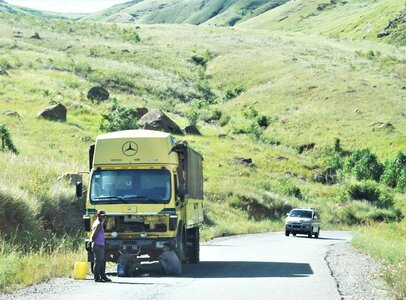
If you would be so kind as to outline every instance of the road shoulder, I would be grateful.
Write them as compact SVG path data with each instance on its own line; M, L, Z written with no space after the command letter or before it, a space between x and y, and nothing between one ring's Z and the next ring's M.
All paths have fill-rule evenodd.
M370 257L358 251L349 243L338 243L336 244L330 245L325 259L331 271L332 276L334 277L337 283L337 287L342 299L356 299L360 300L379 299L393 299L387 286L381 276L382 265Z

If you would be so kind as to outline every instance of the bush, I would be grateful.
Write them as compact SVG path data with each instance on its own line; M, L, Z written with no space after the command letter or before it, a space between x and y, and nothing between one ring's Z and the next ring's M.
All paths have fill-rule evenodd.
M380 208L392 208L394 204L394 198L390 191L374 181L370 180L359 182L350 185L347 189L347 192L350 197L355 200L366 200L370 203L375 205Z
M234 88L230 88L225 91L225 97L224 95L225 100L230 100L237 97L246 90L244 87L232 87Z
M394 161L386 161L385 166L385 170L381 178L381 181L388 186L396 189L401 192L406 192L406 153L400 151L396 157Z
M372 222L399 222L403 218L402 213L398 210L391 210L379 208L372 206L365 201L361 202L352 202L340 208L336 209L334 219L333 217L334 222L338 224L353 225L362 225L369 224Z
M134 109L129 109L119 105L118 104L117 100L113 98L113 103L110 109L109 113L102 113L102 119L100 123L100 130L107 132L123 130L135 129L139 128L137 121L138 112Z
M357 150L352 153L345 165L344 170L348 173L353 174L357 180L366 180L371 179L377 181L379 181L384 169L383 165L379 162L375 154L374 154L367 148L361 150Z
M284 177L279 179L278 179L276 187L275 185L275 190L283 195L288 196L292 196L300 199L302 197L300 188L295 185L290 177Z
M140 42L141 40L141 39L138 33L134 31L135 30L128 28L124 28L126 29L123 29L120 35L123 40L130 42Z
M10 133L9 132L5 125L4 125L0 123L0 151L2 152L6 152L4 151L8 150L13 153L17 154L19 153L15 146L14 145L11 139Z

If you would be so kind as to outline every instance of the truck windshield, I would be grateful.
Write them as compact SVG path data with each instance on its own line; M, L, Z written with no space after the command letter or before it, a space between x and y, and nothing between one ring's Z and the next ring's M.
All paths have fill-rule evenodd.
M93 171L90 190L90 202L93 203L155 203L164 204L169 203L171 192L171 176L169 171L164 169L151 169L147 170L98 170L94 172Z

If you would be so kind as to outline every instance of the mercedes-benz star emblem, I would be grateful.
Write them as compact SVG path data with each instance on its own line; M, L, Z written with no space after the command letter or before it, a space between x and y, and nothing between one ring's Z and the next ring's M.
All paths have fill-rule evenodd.
M138 151L138 147L136 143L130 141L123 144L122 149L123 154L127 156L131 156L135 155Z

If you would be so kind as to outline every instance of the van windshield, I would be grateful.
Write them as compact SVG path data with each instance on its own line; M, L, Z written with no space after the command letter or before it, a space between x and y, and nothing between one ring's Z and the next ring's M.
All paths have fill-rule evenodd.
M292 210L289 215L291 217L295 217L308 218L312 218L312 211L300 210Z
M171 176L169 171L164 169L150 169L146 170L98 170L92 173L92 177L90 191L90 202L94 204L97 203L106 203L110 204L121 203L153 203L166 204L170 202L171 188Z

